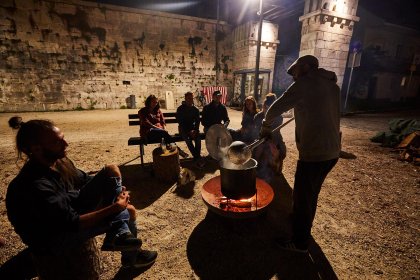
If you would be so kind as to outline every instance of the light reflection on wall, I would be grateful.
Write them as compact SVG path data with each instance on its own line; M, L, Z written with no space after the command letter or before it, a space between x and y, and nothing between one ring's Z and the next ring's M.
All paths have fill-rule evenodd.
M262 36L261 41L264 42L274 42L276 41L278 36L277 33L277 28L274 27L274 25L268 22L263 22L262 31Z

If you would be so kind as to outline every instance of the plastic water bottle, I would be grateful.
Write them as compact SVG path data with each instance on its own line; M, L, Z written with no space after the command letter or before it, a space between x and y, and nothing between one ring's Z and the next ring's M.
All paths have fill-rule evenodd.
M166 144L164 138L162 138L161 141L161 149L163 153L166 153L167 149Z

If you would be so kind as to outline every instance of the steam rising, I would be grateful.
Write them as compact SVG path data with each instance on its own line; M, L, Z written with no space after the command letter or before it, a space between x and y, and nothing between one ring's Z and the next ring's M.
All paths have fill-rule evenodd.
M255 167L257 164L255 160L249 160L243 164L236 164L230 161L228 155L227 157L227 152L229 148L230 147L221 147L220 150L220 154L219 154L222 159L220 162L221 167L226 169L235 170L241 170Z

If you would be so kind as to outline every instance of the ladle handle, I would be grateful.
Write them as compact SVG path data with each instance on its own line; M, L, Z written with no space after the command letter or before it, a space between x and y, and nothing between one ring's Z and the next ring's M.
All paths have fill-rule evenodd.
M278 126L271 131L271 133L275 132L275 131L279 130L288 124L296 118L294 117L293 117L284 123Z
M250 144L245 148L252 150L267 140L267 138L263 137L265 138L263 138L256 140ZM272 133L278 130L279 130L288 124L296 118L292 117L291 119L273 129L271 132Z

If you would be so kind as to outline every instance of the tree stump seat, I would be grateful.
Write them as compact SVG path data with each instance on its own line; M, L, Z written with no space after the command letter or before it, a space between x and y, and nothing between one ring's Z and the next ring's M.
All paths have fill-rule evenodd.
M153 168L154 174L160 181L168 183L172 183L176 182L180 173L180 166L179 153L177 147L172 151L167 151L163 153L161 148L159 147L154 149L152 153L153 157Z
M59 256L45 255L33 255L34 263L40 280L90 280L99 279L101 271L100 254L95 238L91 238L79 246L77 246Z

